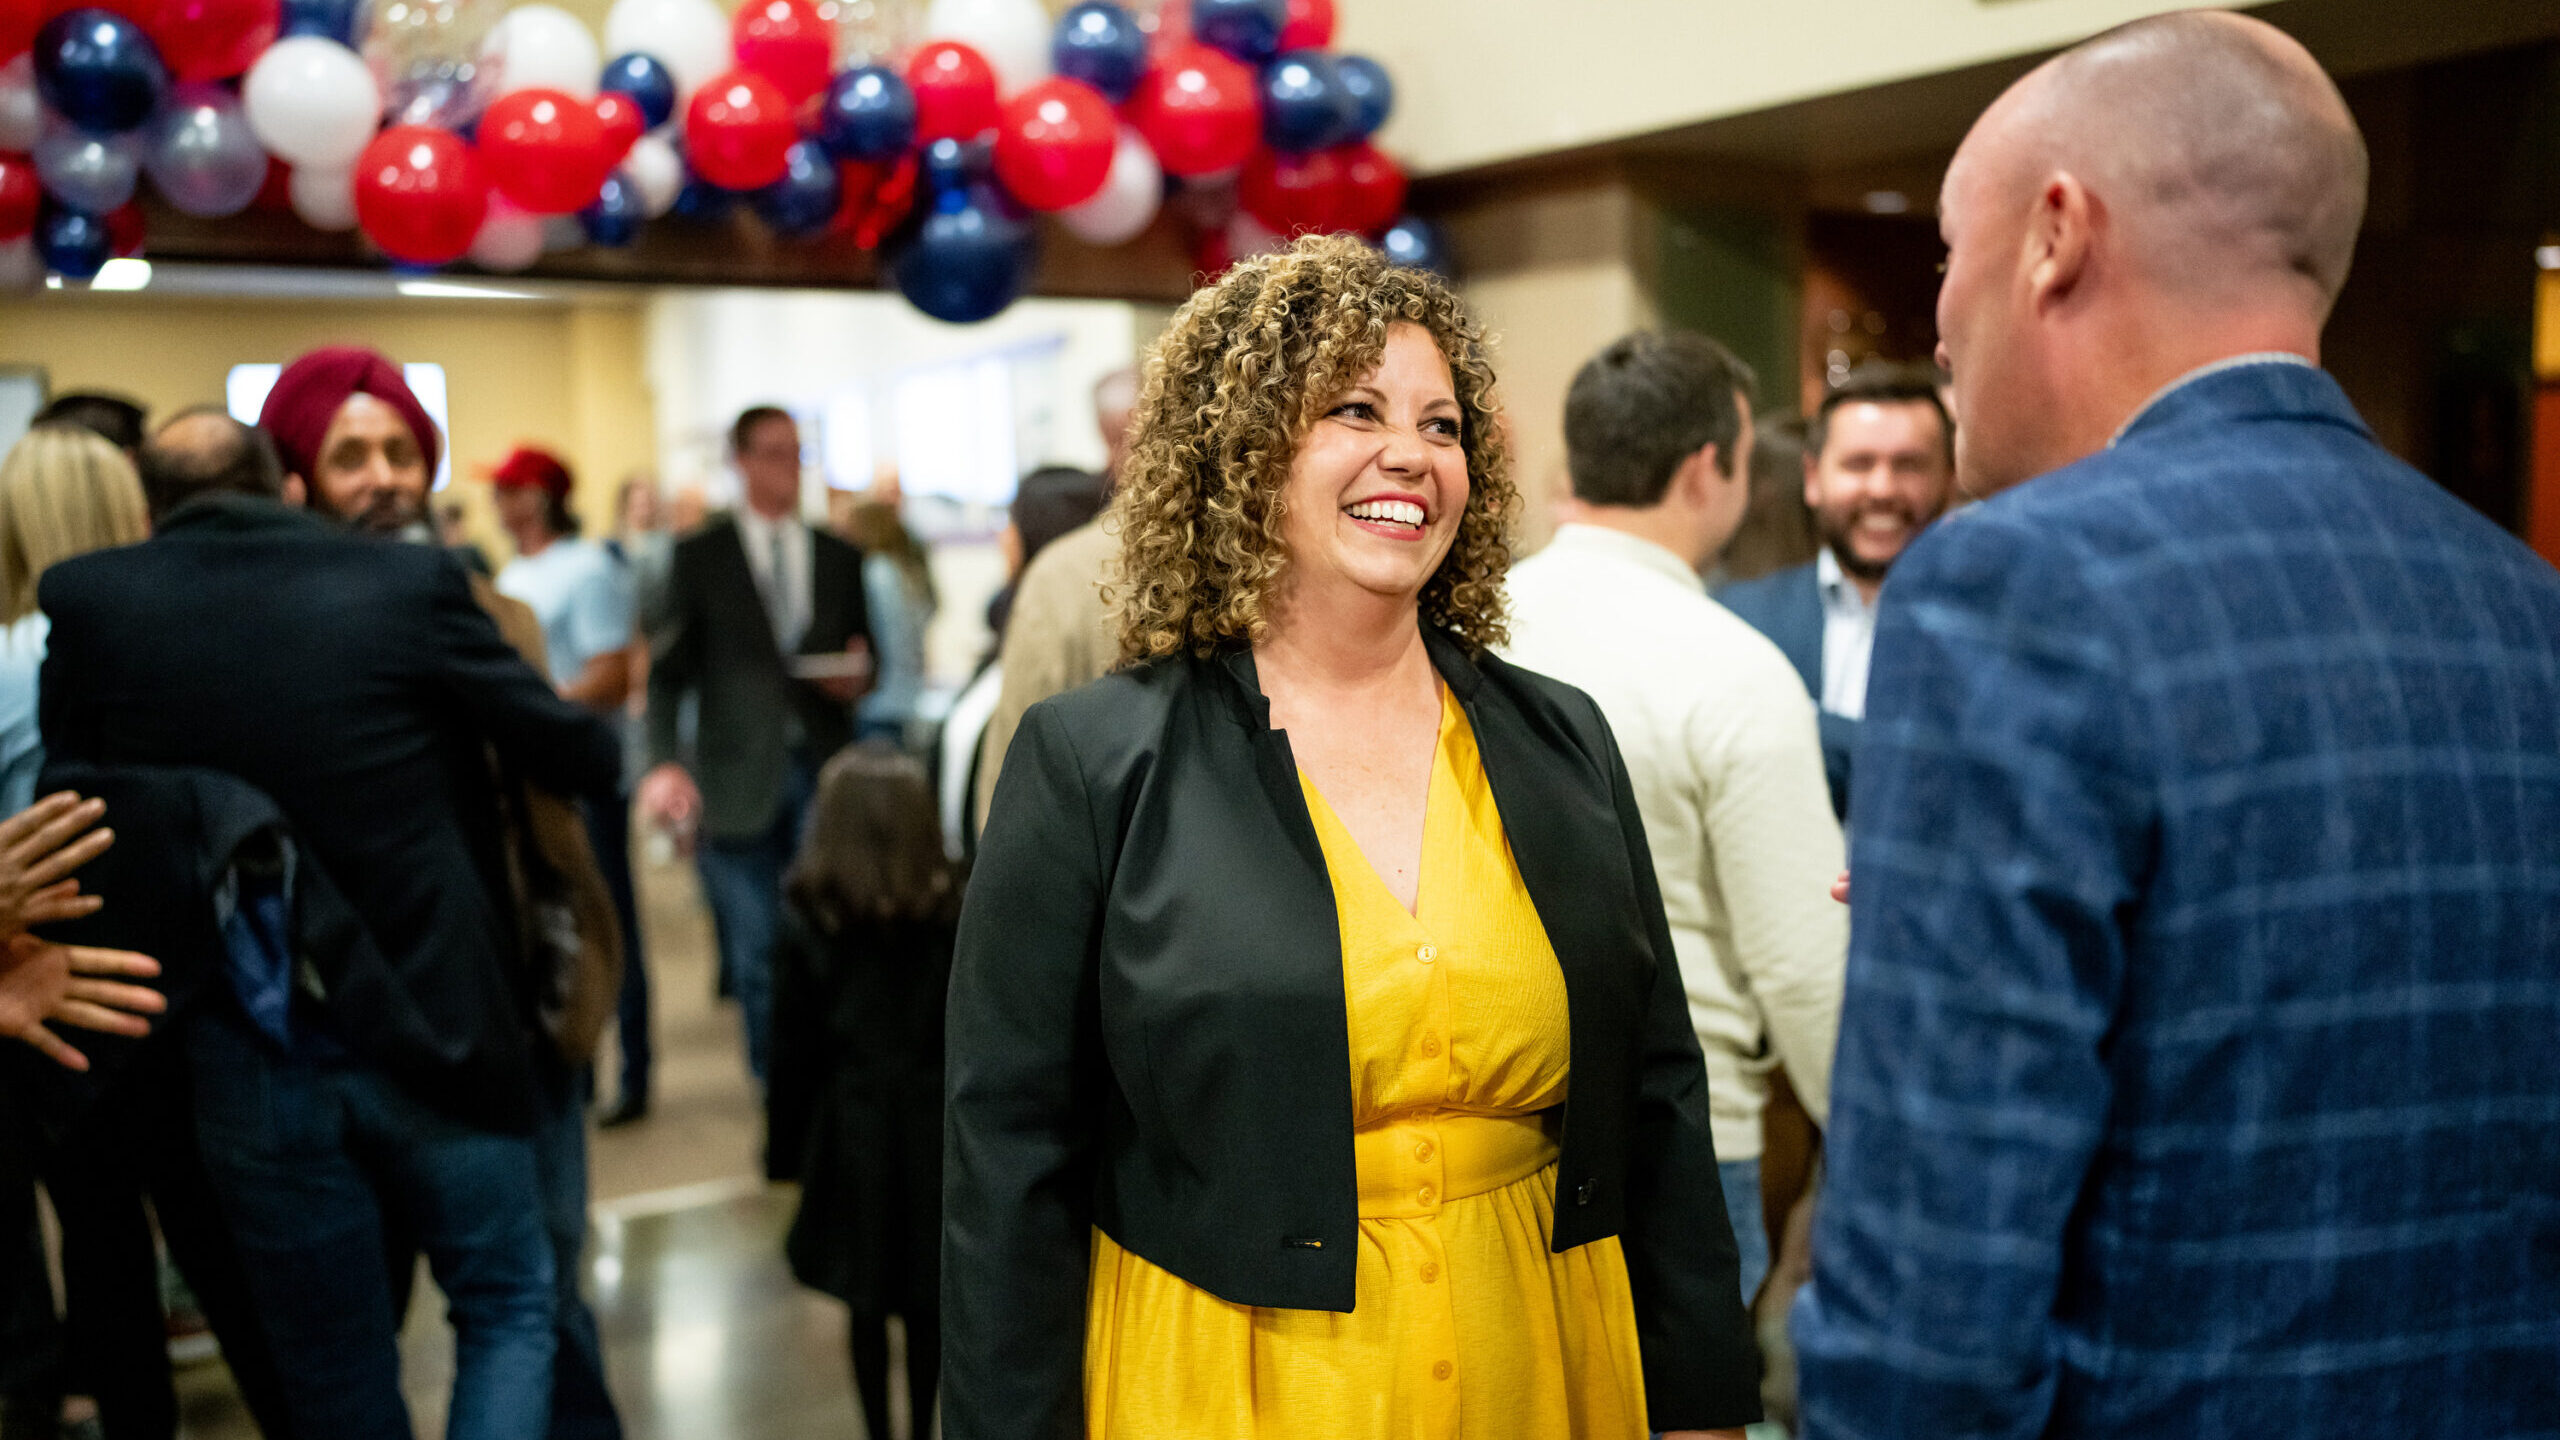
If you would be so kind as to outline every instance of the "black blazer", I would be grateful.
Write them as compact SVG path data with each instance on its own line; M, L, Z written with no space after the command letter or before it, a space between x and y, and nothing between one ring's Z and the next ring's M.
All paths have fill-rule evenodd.
M511 1129L532 1124L532 1088L522 976L495 898L503 891L485 746L493 746L535 784L577 794L609 789L619 774L619 746L611 724L564 700L503 641L455 562L438 549L356 537L274 502L227 496L198 500L173 513L149 543L68 559L45 572L38 598L53 627L40 681L39 716L51 763L198 767L226 772L271 797L374 939L392 973L369 1024L413 1039L396 1066L421 1097L470 1122ZM111 913L155 903L154 896L104 894Z
M1355 1297L1357 1206L1345 993L1334 895L1285 732L1272 730L1249 651L1156 662L1032 707L1006 759L964 910L949 1004L944 1272L945 1432L956 1440L1082 1434L1081 1371L1090 1228L1227 1301L1258 1306L1351 1311ZM1587 695L1429 634L1432 659L1468 715L1521 872L1563 967L1570 1005L1571 1088L1563 1119L1554 1249L1622 1236L1638 1315L1650 1417L1658 1428L1738 1426L1759 1417L1757 1364L1709 1132L1706 1082L1637 809L1609 728Z
M1819 708L1823 693L1825 622L1816 563L1810 562L1768 575L1718 588L1713 597L1773 642L1795 668ZM1820 743L1835 814L1845 820L1861 721L1821 709L1818 716Z
M675 545L649 675L648 736L652 764L683 759L679 712L688 694L698 696L699 712L692 769L705 801L704 830L713 837L735 838L761 834L773 825L793 760L815 766L853 739L852 707L830 700L816 685L790 677L734 518L721 516ZM812 527L811 620L793 653L805 655L840 653L853 637L870 638L860 550L817 527Z

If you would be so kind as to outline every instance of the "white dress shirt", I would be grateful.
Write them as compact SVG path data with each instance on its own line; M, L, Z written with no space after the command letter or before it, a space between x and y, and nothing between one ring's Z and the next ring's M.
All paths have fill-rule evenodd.
M1844 572L1827 544L1816 556L1817 581L1824 617L1821 709L1854 720L1862 720L1872 658L1876 615L1874 606Z
M744 504L736 512L736 521L742 545L772 625L779 650L787 657L795 653L812 620L811 575L813 563L811 539L806 525L794 514L770 520Z
M1706 595L1698 575L1675 554L1649 541L1600 526L1569 524L1546 549L1510 572L1510 660L1583 689L1597 702L1621 749L1645 826L1696 1032L1705 1051L1716 1153L1724 1161L1758 1157L1768 1069L1781 1060L1811 1115L1824 1121L1846 960L1847 910L1828 895L1845 862L1841 831L1831 811L1813 706L1793 668L1772 642Z

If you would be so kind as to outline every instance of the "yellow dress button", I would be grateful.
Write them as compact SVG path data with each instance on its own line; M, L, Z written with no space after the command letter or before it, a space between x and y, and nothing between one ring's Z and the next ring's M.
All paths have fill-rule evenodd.
M1416 950L1416 958L1420 963L1429 964L1435 961L1438 953L1435 946L1428 944L1423 944Z
M1418 1197L1421 1204L1428 1205L1433 1202L1436 1192L1432 1186L1425 1185L1419 1188Z
M1440 1044L1436 1038L1425 1038L1420 1044L1420 1052L1426 1058L1436 1058L1440 1052Z
M1435 1150L1433 1143L1427 1139L1418 1143L1415 1149L1415 1157L1417 1161L1426 1161L1430 1160Z
M1443 1360L1435 1364L1433 1368L1434 1379L1445 1381L1451 1377L1454 1368L1450 1361Z
M1435 1262L1426 1262L1421 1268L1419 1274L1421 1282L1427 1284L1435 1283L1439 1273L1439 1268Z

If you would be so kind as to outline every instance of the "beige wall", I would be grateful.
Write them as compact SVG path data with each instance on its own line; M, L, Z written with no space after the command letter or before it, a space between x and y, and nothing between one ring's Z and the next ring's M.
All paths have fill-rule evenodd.
M410 300L332 303L197 299L49 291L0 303L0 363L41 365L55 392L95 387L131 395L157 415L223 399L225 376L236 363L285 361L318 344L370 344L400 361L441 363L447 373L456 493L472 507L477 534L493 543L484 486L474 480L471 467L495 461L519 441L541 444L562 453L580 477L576 505L592 532L610 519L612 492L624 474L654 464L655 421L644 374L640 295L572 304Z
M1350 0L1340 6L1339 47L1376 56L1394 76L1400 100L1383 142L1423 175L1597 143L2066 45L2115 24L2185 6L2158 0L1544 0Z

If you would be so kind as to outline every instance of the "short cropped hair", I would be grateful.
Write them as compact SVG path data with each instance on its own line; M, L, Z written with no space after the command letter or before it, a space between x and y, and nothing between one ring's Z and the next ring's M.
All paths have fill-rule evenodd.
M1756 393L1756 379L1750 367L1717 341L1689 331L1639 331L1616 340L1586 363L1575 376L1566 398L1564 427L1573 493L1586 503L1647 508L1660 502L1680 464L1706 445L1716 445L1720 472L1734 475L1744 410Z
M761 404L742 410L732 423L728 433L729 452L734 456L742 454L755 428L766 421L777 419L796 422L789 411L777 405Z
M55 398L34 416L31 424L67 424L91 431L130 455L144 442L145 408L127 398L98 392L71 392Z
M1939 376L1934 366L1869 360L1855 368L1825 394L1809 424L1805 455L1818 462L1827 444L1830 417L1840 407L1854 403L1897 404L1925 404L1937 415L1942 452L1950 468L1953 464L1954 426L1939 389Z
M233 493L274 499L282 494L284 471L272 440L263 429L242 423L217 406L188 408L162 425L141 448L136 460L141 484L155 522L189 500L213 493ZM204 437L197 443L173 445L168 437L184 422Z

